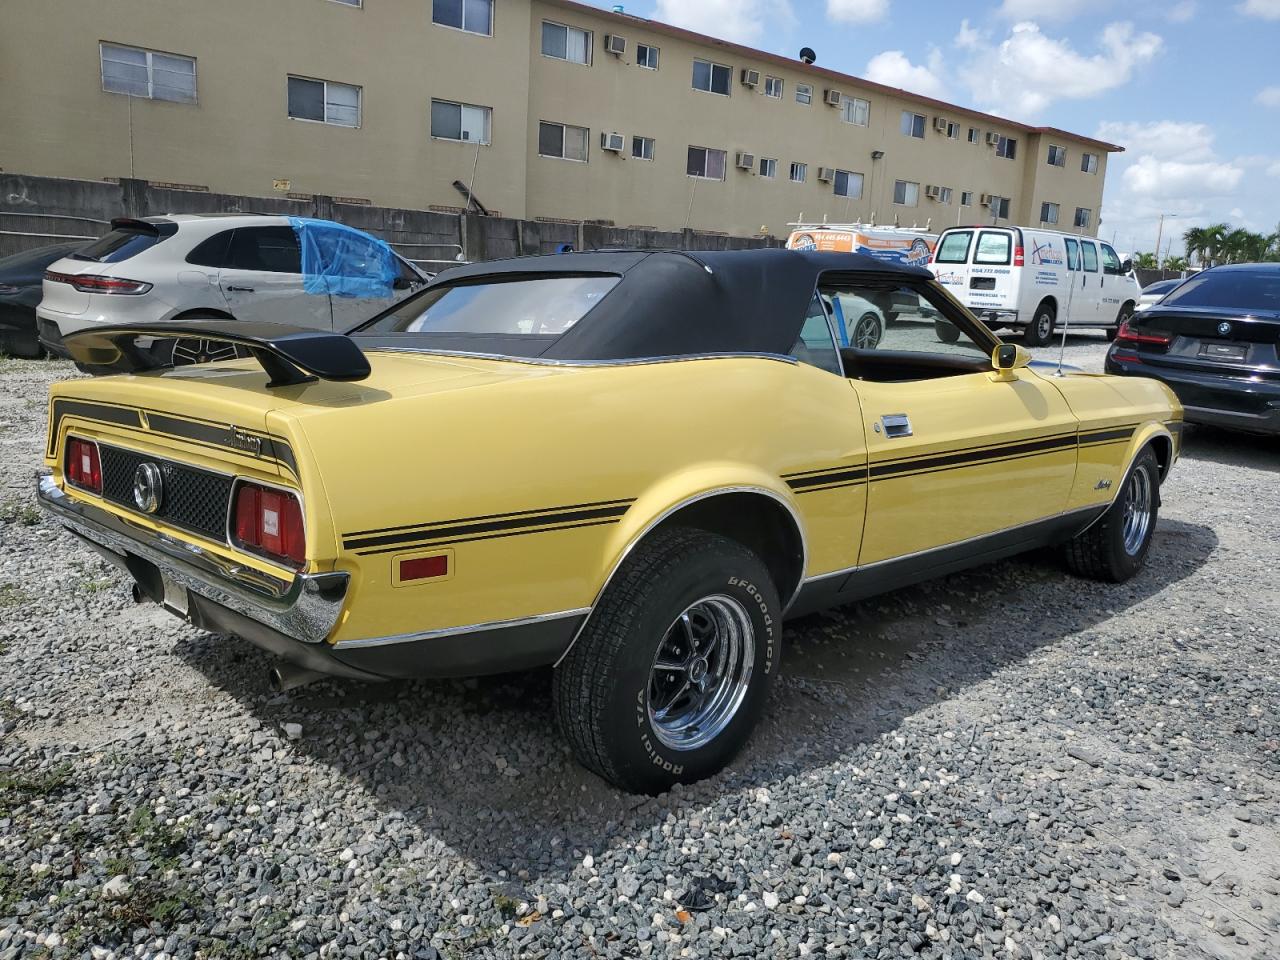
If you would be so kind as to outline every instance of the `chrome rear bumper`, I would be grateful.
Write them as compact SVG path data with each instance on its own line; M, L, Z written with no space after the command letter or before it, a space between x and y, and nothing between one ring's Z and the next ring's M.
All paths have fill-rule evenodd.
M350 582L348 573L296 574L289 580L273 578L228 561L196 545L176 540L131 524L97 506L72 500L47 474L38 478L37 499L40 505L68 529L90 543L109 560L128 572L151 597L179 616L189 620L187 591L304 644L322 644L333 630L343 607ZM151 571L156 582L144 583Z

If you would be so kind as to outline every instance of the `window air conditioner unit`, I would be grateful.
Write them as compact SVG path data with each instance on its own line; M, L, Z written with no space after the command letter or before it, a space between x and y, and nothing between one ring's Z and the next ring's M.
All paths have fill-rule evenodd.
M928 199L939 199L941 192L941 188L935 185L926 185L925 194Z
M840 91L832 89L828 89L825 94L824 100L827 105L838 107L842 101L842 95Z
M748 87L756 87L760 84L761 78L760 71L752 69L744 69L741 72L741 80L742 84Z
M944 117L935 117L933 123L933 130L946 133L948 122Z
M739 169L746 170L750 170L754 169L755 161L755 155L741 151L736 154L736 165Z
M619 56L624 55L626 48L626 38L615 35L606 35L605 41L607 52L614 55Z
M623 134L615 132L613 133L601 133L601 146L602 150L620 153L624 150L625 144L625 138Z
M984 193L980 195L980 204L983 206L990 206L994 198L991 194Z
M999 134L995 132L987 132L985 140L987 145L994 146L998 144L999 140Z
M817 176L819 181L826 182L831 182L834 177L834 171L832 168L820 167L819 166Z

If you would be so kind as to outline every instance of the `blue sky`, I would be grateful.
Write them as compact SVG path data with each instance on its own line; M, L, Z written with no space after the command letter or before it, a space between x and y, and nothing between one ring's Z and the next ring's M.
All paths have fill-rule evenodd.
M1127 151L1111 159L1099 233L1130 251L1155 249L1158 216L1167 214L1164 236L1177 253L1185 227L1220 221L1262 232L1280 230L1280 29L1280 0L985 0L979 3L935 0L628 0L625 11L792 57L806 44L817 51L819 65L1028 123L1051 125L1121 144ZM608 9L614 3L588 0Z

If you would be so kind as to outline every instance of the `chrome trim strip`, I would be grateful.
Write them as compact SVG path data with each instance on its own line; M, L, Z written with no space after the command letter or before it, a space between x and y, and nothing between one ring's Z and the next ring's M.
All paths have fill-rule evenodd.
M788 512L800 537L802 554L802 574L790 596L783 605L783 613L793 604L805 582L803 574L808 562L808 548L804 525L799 513L792 504L775 491L763 487L747 486L733 486L714 489L687 498L671 506L649 522L626 546L616 561L592 602L587 617L555 664L556 667L564 660L585 628L594 610L623 563L638 543L662 522L683 508L697 502L717 496L738 493L748 493L764 495L782 505Z
M470 359L478 359L557 367L576 368L631 366L713 359L767 359L799 366L799 360L792 356L763 352L738 352L710 353L594 361L584 360L563 360L533 357L522 357L474 352L387 346L361 347L370 352L388 352Z
M294 575L291 581L270 582L268 576L217 556L200 547L132 526L100 507L71 499L48 474L38 477L37 502L67 528L109 554L121 566L129 553L155 565L168 581L303 643L316 644L323 642L332 631L343 608L350 578L346 572Z
M590 614L590 608L576 609L519 618L482 623L465 626L379 637L340 641L333 645L333 649L340 650L375 647L445 638L472 634L487 631L523 626Z
M873 569L888 564L920 557L940 551L970 544L1049 521L1066 518L1076 514L1099 510L1104 513L1110 504L1097 504L1089 506L1077 508L997 530L903 555L891 557L870 563L848 567L806 578L803 582L805 585L840 576Z

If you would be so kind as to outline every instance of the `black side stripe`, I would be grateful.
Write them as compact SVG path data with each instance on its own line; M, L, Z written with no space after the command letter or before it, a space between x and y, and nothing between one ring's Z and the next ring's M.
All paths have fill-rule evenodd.
M878 463L871 465L871 478L875 480L912 473L927 472L950 467L973 465L1015 457L1021 455L1045 453L1074 448L1077 442L1075 435L1020 442L998 447L931 456L915 460Z
M507 538L512 537L618 524L620 519L607 519L586 522L572 523L535 529L523 530L431 542L422 544L401 545L357 551L357 555L366 556L399 552L409 549L429 549L455 544Z
M341 535L346 540L378 534L405 533L417 533L436 528L483 521L532 516L603 507L625 507L634 503L634 499L599 501L553 507L461 518L442 521L428 522L381 528L346 532Z
M141 429L141 422L138 410L134 408L120 407L74 400L59 399L54 401L52 412L52 423L47 450L48 456L54 456L61 420L68 416L75 416L85 419L116 424Z
M851 485L867 481L867 467L855 467L853 468L843 468L787 479L788 486L793 490L803 492L811 488L832 484Z
M602 521L617 522L630 509L628 503L615 506L547 513L534 516L512 516L488 522L464 522L411 532L349 538L344 538L344 548L359 551L380 547L435 546L447 542L460 542L476 539L490 539L485 534L497 533L510 534L544 532L546 528L558 528L586 521Z

